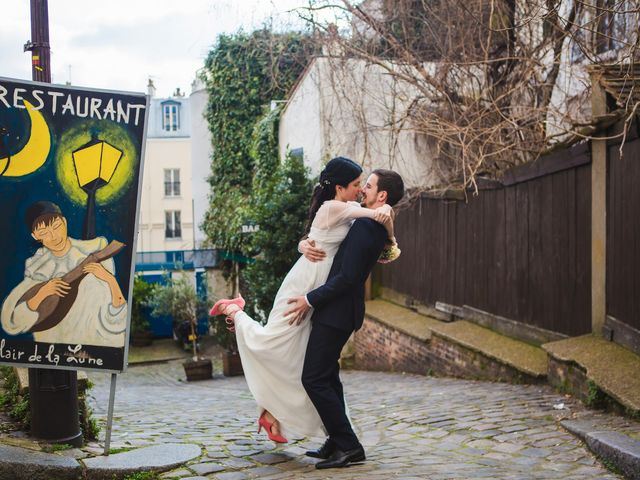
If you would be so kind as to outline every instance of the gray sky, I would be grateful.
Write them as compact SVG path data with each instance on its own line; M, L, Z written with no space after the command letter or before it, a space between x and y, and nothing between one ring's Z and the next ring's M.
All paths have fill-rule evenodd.
M272 15L275 25L300 25L297 14L287 12L296 7L307 5L309 0L52 0L48 0L51 53L52 82L62 84L69 81L76 86L140 92L146 92L148 77L153 79L157 89L157 96L169 96L177 87L189 94L196 71L203 66L205 57L220 33L233 33L242 27L247 32L260 25ZM0 76L31 80L30 53L23 51L23 45L30 37L30 0L2 0L3 10L0 20Z

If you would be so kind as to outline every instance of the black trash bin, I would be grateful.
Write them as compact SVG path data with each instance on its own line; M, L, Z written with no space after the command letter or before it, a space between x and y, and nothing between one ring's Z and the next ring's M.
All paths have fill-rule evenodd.
M36 368L29 368L29 389L31 409L31 432L32 436L52 443L69 444L75 447L82 447L83 439L79 424L78 409L78 399L77 372L73 371Z

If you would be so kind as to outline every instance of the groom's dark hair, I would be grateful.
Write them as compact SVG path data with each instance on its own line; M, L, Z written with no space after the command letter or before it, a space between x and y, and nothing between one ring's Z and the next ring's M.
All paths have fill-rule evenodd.
M378 192L385 191L387 192L387 199L386 203L391 206L394 206L397 202L401 200L404 195L404 183L401 176L397 173L391 170L383 169L376 169L371 173L376 175L378 180L377 184Z

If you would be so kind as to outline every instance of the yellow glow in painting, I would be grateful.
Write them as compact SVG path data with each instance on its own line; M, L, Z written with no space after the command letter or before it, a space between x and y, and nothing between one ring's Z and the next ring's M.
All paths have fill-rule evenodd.
M126 130L111 122L102 120L91 120L67 129L61 137L56 154L56 174L61 186L72 201L80 205L85 205L87 195L80 187L98 178L108 183L97 191L96 200L97 204L106 204L119 197L133 179L136 165L139 160L136 156L136 149L132 140ZM97 162L88 161L87 165L97 164L86 171L79 169L77 173L73 162L76 157L76 166L79 160L83 163L88 160L99 158L102 152L102 166Z

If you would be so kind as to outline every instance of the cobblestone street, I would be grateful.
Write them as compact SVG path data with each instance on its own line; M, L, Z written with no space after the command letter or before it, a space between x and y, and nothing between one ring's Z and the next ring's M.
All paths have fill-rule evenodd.
M203 456L184 468L163 474L163 478L204 478L234 480L253 478L412 479L464 479L481 478L504 479L603 479L622 478L611 473L576 439L557 425L556 418L591 414L582 407L544 386L525 386L387 373L346 371L343 377L353 419L367 453L367 462L349 468L319 471L313 467L314 460L304 457L303 452L310 447L317 447L322 439L304 439L276 448L263 433L256 435L256 409L243 377L228 378L217 376L209 381L186 383L180 362L135 367L118 377L111 448L153 445L171 442L196 443L202 447ZM109 375L93 373L92 406L104 432L109 390Z

